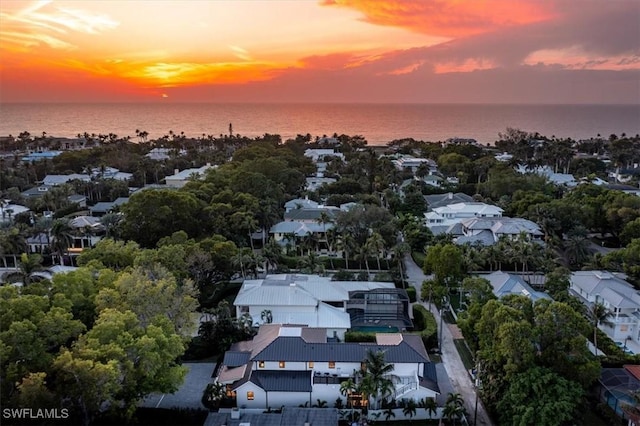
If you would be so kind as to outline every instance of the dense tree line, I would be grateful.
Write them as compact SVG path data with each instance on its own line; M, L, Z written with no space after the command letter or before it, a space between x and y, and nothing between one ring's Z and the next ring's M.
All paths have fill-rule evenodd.
M173 392L181 383L186 370L177 363L186 347L194 327L192 313L196 307L197 294L189 280L180 282L165 268L157 264L131 268L118 272L95 263L66 274L56 275L52 280L28 285L21 288L10 286L0 287L0 339L2 391L2 407L68 408L73 424L89 424L100 417L122 422L131 417L139 401L151 392Z

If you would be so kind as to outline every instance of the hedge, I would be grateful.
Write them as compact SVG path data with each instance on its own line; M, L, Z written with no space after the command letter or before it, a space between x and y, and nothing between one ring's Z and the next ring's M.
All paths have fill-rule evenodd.
M427 349L429 349L438 346L437 324L434 315L421 305L413 304L413 321L415 330L418 331Z
M347 331L345 334L345 342L376 342L376 333L374 332Z
M410 286L406 288L406 292L409 298L409 301L413 303L414 302L416 302L416 291L415 287L411 286Z

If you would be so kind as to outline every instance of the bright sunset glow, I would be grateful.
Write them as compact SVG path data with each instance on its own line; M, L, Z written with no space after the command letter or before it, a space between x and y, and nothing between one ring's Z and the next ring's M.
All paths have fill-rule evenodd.
M25 1L3 0L0 4L0 102L97 102L112 101L243 102L313 101L321 98L344 102L447 102L446 91L454 94L461 83L467 87L482 83L482 102L500 101L490 90L499 90L506 73L516 87L534 74L551 97L555 91L554 86L574 77L587 80L586 87L602 85L619 92L609 93L605 102L640 103L640 2L633 0L473 0L414 0L226 1L222 0L138 1ZM438 87L443 93L406 95L416 85L423 88ZM562 72L562 82L553 75Z

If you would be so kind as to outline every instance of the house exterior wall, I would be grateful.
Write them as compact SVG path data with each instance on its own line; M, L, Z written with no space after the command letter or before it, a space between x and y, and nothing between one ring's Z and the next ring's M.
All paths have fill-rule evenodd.
M261 306L249 306L249 313L253 319L254 324L260 324L264 323L261 317L262 312L266 310L270 310L274 318L274 322L278 322L275 319L276 315L281 315L285 313L315 315L316 306L271 306L263 305ZM244 313L243 306L236 306L236 314L238 318Z
M313 388L311 395L312 402L311 405L317 403L317 400L326 401L328 406L331 407L333 406L337 398L341 398L343 402L343 405L346 405L346 397L340 393L340 384L315 384Z
M316 402L312 397L312 392L277 392L273 391L271 392L267 392L266 399L267 399L265 408L271 407L272 408L278 408L285 406L295 407L307 403L311 406Z
M241 408L267 408L267 403L266 392L258 386L252 382L248 382L243 384L236 389L236 396L237 406ZM253 392L253 400L248 400L248 392Z
M275 371L279 370L284 371L301 371L308 370L306 362L298 362L286 361L284 367L281 368L279 365L279 361L265 361L263 367L260 367L260 362L254 362L254 371L260 371L258 370L269 371Z

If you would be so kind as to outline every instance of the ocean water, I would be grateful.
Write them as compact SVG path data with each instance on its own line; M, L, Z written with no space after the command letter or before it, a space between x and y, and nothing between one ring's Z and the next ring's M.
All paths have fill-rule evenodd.
M41 135L43 131L49 136L74 137L80 133L114 133L120 137L129 136L136 140L136 129L148 132L150 140L172 132L190 137L228 134L230 123L234 133L253 138L268 133L281 135L283 140L308 133L313 137L333 134L362 135L370 145L382 145L394 139L409 138L426 141L443 141L452 137L473 138L484 144L496 142L499 133L509 127L561 138L585 139L601 135L607 138L611 133L633 135L640 133L640 105L559 105L401 104L240 104L156 103L52 104L15 103L0 105L0 136L15 135L26 130L33 135Z

